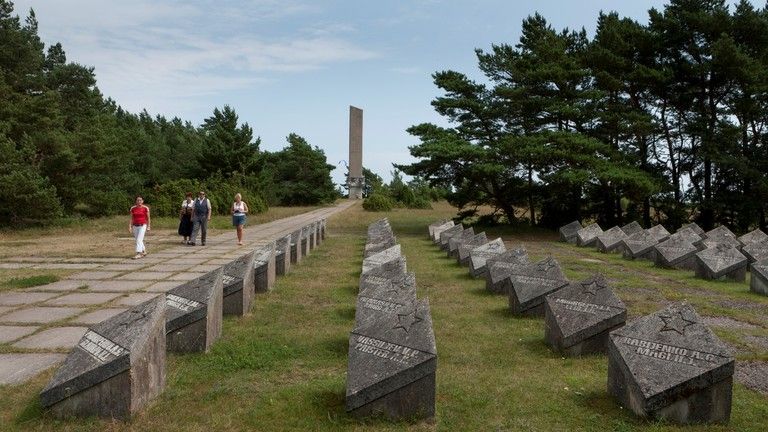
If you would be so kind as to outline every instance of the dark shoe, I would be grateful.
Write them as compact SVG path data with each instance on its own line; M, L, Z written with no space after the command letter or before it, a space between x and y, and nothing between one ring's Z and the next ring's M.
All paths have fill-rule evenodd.
M195 242L188 242L187 245L191 246L195 246Z
M201 242L201 246L205 246L207 244L204 242L205 241Z

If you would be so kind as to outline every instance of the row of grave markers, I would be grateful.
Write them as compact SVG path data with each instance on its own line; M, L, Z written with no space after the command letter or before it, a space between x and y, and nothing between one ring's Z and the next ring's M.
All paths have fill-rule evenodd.
M526 251L522 248L507 250L500 238L481 244L468 239L486 238L450 221L439 221L429 226L430 238L451 256L465 248L471 275L486 279L486 289L492 293L508 295L512 314L544 317L544 339L554 351L570 356L604 353L608 356L607 391L623 405L642 417L660 418L681 423L700 423L727 422L730 418L734 358L723 342L703 323L693 307L685 303L674 304L662 310L626 323L627 308L600 274L580 282L569 282L557 261L551 256L534 263L530 262Z
M222 315L227 314L243 316L249 312L257 294L272 290L277 275L283 275L325 239L326 219L321 219L264 246L260 246L227 264L196 279L182 283L177 287L146 302L90 327L40 394L41 405L58 418L94 416L126 420L162 392L166 381L166 351L183 353L206 352L222 333Z
M687 224L671 235L661 224L644 230L636 221L620 227L616 226L604 232L596 222L584 227L577 220L559 228L560 240L584 247L596 247L599 251L607 253L615 252L620 253L627 259L642 259L654 261L657 266L694 271L697 277L712 280L721 280L725 279L741 282L745 281L747 269L751 273L750 290L761 295L768 295L768 235L758 229L738 237L723 225L705 232L695 223Z
M428 299L417 299L415 274L407 272L405 258L387 220L383 219L370 225L368 229L355 313L355 323L349 339L346 403L346 411L357 417L384 416L393 420L434 418L437 362L437 353Z

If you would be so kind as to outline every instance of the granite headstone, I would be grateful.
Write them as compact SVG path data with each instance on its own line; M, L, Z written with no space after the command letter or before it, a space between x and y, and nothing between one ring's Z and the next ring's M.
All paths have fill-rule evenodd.
M477 234L471 239L459 245L456 258L458 263L463 266L468 266L470 261L471 251L478 247L482 246L488 243L488 241L485 232L480 232L482 233Z
M766 296L768 296L768 259L756 262L751 265L750 290L755 293Z
M470 254L469 263L470 274L474 277L485 278L487 271L486 265L488 260L497 257L506 251L505 244L501 238L497 238L495 239L475 248L471 250Z
M509 292L509 306L512 313L517 315L544 316L544 301L546 296L568 285L568 281L562 271L558 262L552 256L533 264L528 265L518 270L514 270L504 283L507 287L506 291Z
M219 268L193 280L188 281L166 293L166 336L167 350L175 352L207 352L211 345L221 336L222 328L223 300L223 268Z
M702 278L712 280L728 279L743 283L746 277L746 271L749 263L748 259L735 248L727 244L719 244L699 252L696 255L696 276Z
M667 240L659 244L654 247L654 255L655 265L664 268L672 268L695 271L696 267L696 255L698 248L688 241L680 237L676 237L673 235Z
M302 257L301 250L301 230L296 230L290 234L291 238L290 247L290 264L296 264L301 261Z
M694 222L691 223L682 225L680 229L677 231L679 231L686 228L691 230L700 237L704 237L705 231L699 226Z
M559 228L559 241L564 242L575 244L577 243L577 232L583 227L579 221L574 221Z
M601 228L597 223L593 223L577 231L577 245L583 247L590 247L595 245L597 240L598 235L602 234L604 232Z
M448 250L448 245L450 240L453 236L461 234L464 230L463 225L459 224L451 227L441 232L439 236L439 244L442 250Z
M621 248L624 258L631 259L645 259L653 261L654 259L654 248L658 242L654 236L647 230L643 230L631 235L624 239L623 239Z
M291 239L290 234L281 238L276 241L275 258L276 275L282 276L288 274L290 267L290 255L291 251L290 249Z
M719 245L726 245L733 248L740 249L742 245L736 236L725 226L720 226L705 233L705 235L699 243L693 243L701 249L705 249L712 248Z
M621 230L628 236L629 236L638 232L643 231L643 229L641 225L636 221L633 221L621 227Z
M647 230L654 238L659 243L664 241L668 239L671 235L667 229L663 225L657 224L659 225L655 225Z
M749 260L752 263L768 259L768 240L765 241L749 243L742 248L742 252Z
M458 256L458 249L460 244L464 243L473 239L475 235L473 228L469 227L470 228L465 229L459 234L453 236L448 240L447 256L455 258Z
M275 242L272 242L255 250L253 263L254 271L253 285L255 293L264 293L273 289L276 279L276 269Z
M430 235L434 243L439 243L440 238L440 234L444 231L454 226L454 222L449 220L443 224L433 228L430 232Z
M615 252L619 252L622 245L623 240L627 238L627 234L619 227L614 227L597 236L596 245L597 250L604 253Z
M504 282L512 273L525 266L531 264L526 251L522 246L516 249L509 250L495 257L486 259L486 290L493 293L508 295L508 285Z
M223 290L223 313L226 315L234 315L243 316L249 312L254 298L254 292L252 288L254 283L255 274L253 266L255 252L251 252L223 266L223 274L222 278Z
M763 232L761 229L756 229L752 231L739 237L738 238L739 242L744 246L755 243L762 243L768 241L768 235Z
M400 245L399 244L366 258L363 259L362 270L361 276L372 270L390 261L396 260L402 256Z

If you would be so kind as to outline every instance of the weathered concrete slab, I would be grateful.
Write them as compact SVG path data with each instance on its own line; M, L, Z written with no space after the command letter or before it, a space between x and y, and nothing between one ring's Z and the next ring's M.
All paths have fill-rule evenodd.
M654 261L654 248L658 243L653 234L646 230L635 233L622 240L621 250L624 258L631 259L644 259Z
M21 338L29 335L35 332L35 331L41 327L35 326L20 326L0 325L0 343L9 343Z
M515 271L525 266L530 264L527 253L523 247L507 251L495 257L487 259L486 265L487 269L486 282L486 290L493 293L508 295L508 285L504 281Z
M136 291L146 287L152 283L151 281L124 281L102 280L97 281L88 281L87 283L88 287L86 292L109 292L124 293Z
M624 325L626 318L626 306L615 294L602 275L598 275L581 282L573 283L547 296L545 300L545 339L552 349L570 356L578 356L606 352L609 332Z
M66 306L89 305L97 305L106 303L116 298L121 296L121 294L113 293L73 293L71 294L67 294L47 301L44 305L57 306Z
M664 226L659 224L652 227L647 230L654 238L658 243L662 242L666 240L670 237L670 233Z
M576 220L559 228L559 241L573 244L577 244L577 234L579 230L583 228L579 221Z
M88 325L93 325L101 323L101 322L127 310L127 308L106 308L90 312L79 316L73 320L74 323Z
M20 309L5 314L0 317L0 322L8 323L41 324L46 324L72 317L79 314L85 310L84 308L66 307L38 307L34 306Z
M506 246L501 238L497 238L471 250L470 254L469 263L470 273L473 277L484 278L486 277L487 269L486 265L488 260L499 256L506 251Z
M742 247L742 252L748 259L752 263L768 259L768 240L760 242L760 241L749 243Z
M705 231L694 222L691 223L682 225L680 229L676 232L680 232L681 230L688 229L692 230L692 231L700 237L704 238Z
M603 232L602 228L596 223L593 223L577 231L577 245L583 247L591 247L595 245L597 240L598 235L602 234Z
M166 334L167 350L177 352L207 352L211 345L221 336L223 307L223 268L204 275L197 279L188 282L166 293Z
M699 249L683 237L677 237L673 235L666 241L659 244L654 247L654 253L655 265L664 268L674 268L695 271L696 265L696 260L695 256Z
M66 279L55 282L48 284L32 287L24 290L24 292L59 292L72 291L77 289L83 286L89 286L94 283L94 281L90 281L72 280Z
M133 293L129 295L120 298L115 301L113 305L122 306L126 306L130 307L135 306L150 300L155 297L159 295L158 293L148 293L140 292L138 293Z
M162 281L160 282L156 282L151 285L145 289L147 292L164 293L182 284L184 282L174 281ZM218 266L211 270L212 271L221 267Z
M728 244L722 243L715 246L696 253L696 275L701 278L712 280L723 279L728 279L740 282L745 281L747 267L749 263L747 258L736 249Z
M64 360L65 354L12 354L0 354L0 385L12 385L19 384L37 375L47 369Z
M755 293L762 295L768 296L768 259L751 264L750 290Z
M447 256L456 258L458 254L458 249L459 245L471 240L475 237L474 228L470 227L465 229L460 233L455 235L448 239Z
M301 230L297 230L291 233L290 259L291 264L295 264L301 261L302 257L301 242Z
M527 265L518 270L513 271L511 275L504 280L509 294L509 304L511 312L517 315L544 316L544 301L546 296L568 285L568 281L555 258L549 257L534 264Z
M627 235L625 236L630 236L638 232L643 231L643 229L641 225L636 221L633 221L621 227L622 232L623 232Z
M764 233L761 229L756 229L743 235L737 238L743 247L753 243L761 243L768 242L768 234Z
M275 258L276 275L280 276L288 274L291 262L290 257L290 235L287 235L276 241Z
M452 237L456 235L460 235L464 230L464 225L458 224L440 232L439 243L440 247L444 250L448 251L449 242Z
M703 231L700 236L694 229L690 227L680 229L669 237L669 239L684 240L694 245L702 240Z
M18 348L47 350L56 349L68 349L73 347L87 330L85 327L54 327L42 331L27 337L11 345Z
M7 306L12 306L32 304L42 302L57 297L61 293L13 292L0 293L0 305Z
M719 245L726 245L733 248L739 249L743 246L736 236L726 226L720 226L705 233L703 239L698 243L693 244L702 249L707 249L715 247Z
M254 266L255 251L242 256L223 267L222 283L223 287L223 313L226 315L233 315L242 316L250 312L255 294L253 289L255 277Z
M734 365L734 359L729 349L712 331L703 324L693 308L686 304L673 304L665 309L634 320L610 334L608 354L608 390L621 404L640 416L686 424L693 423L726 423L730 419Z
M130 309L88 329L40 395L41 405L57 418L97 416L104 418L128 419L159 394L165 386L165 307L163 297L158 298Z
M453 223L448 219L441 219L441 220L434 222L428 226L428 232L429 238L433 240L434 242L434 236L435 230L447 225L450 223L449 227L453 225Z
M430 231L430 236L434 243L439 243L440 239L440 234L444 231L454 226L455 225L453 221L450 220L436 227Z
M478 247L485 245L488 241L485 232L480 232L482 233L477 234L470 239L460 244L458 248L456 258L458 263L463 266L469 266L469 263L472 250Z
M398 260L402 255L400 246L399 244L366 258L363 260L361 276L372 270L390 261Z
M264 293L273 289L276 279L276 266L275 243L273 242L256 250L254 262L254 284L255 292L260 293Z
M381 276L369 276L357 299L355 315L355 326L358 327L366 325L381 319L391 318L395 315L404 311L408 308L412 308L416 299L416 282L414 273L408 273L399 278L392 279Z
M174 275L170 272L154 272L138 271L136 272L130 272L115 279L118 280L129 280L152 281L156 281L165 280Z
M628 236L620 227L613 227L597 236L596 245L597 250L604 253L616 252L620 252L620 248L624 241Z

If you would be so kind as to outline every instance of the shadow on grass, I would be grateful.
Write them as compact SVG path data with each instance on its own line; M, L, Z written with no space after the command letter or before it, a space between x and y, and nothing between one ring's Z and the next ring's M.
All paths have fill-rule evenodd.
M26 423L34 421L43 419L44 415L42 407L40 403L39 397L35 396L30 399L24 408L15 419L15 425L23 425Z
M480 297L498 297L502 301L507 302L507 296L494 293L489 291L483 286L478 288L471 289L469 292L473 295Z
M355 307L350 305L351 306L343 306L335 309L336 315L341 318L350 322L354 319L355 315Z
M325 340L321 342L321 344L325 350L331 353L336 357L346 359L348 355L349 347L349 340L347 337L337 336Z

